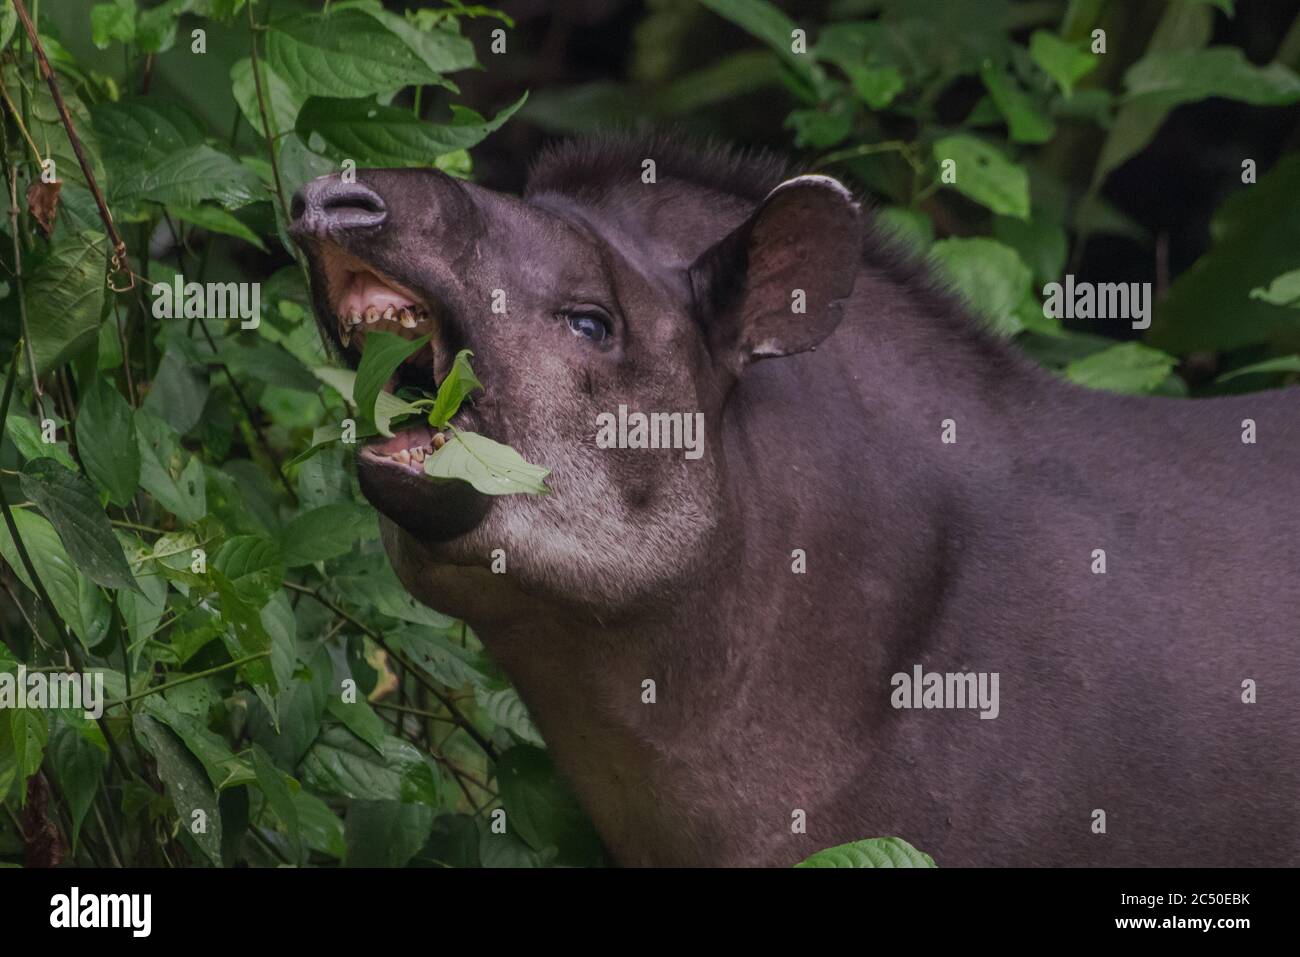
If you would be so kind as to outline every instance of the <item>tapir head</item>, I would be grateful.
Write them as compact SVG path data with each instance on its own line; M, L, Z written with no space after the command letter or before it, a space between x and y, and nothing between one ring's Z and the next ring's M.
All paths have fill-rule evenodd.
M431 341L398 370L397 382L434 390L459 349L469 349L484 388L452 423L512 446L531 462L550 468L550 495L483 496L466 483L429 480L421 468L437 437L426 427L364 446L357 458L361 488L385 518L385 542L399 573L417 596L454 614L489 616L497 600L481 598L499 585L487 569L504 561L508 580L525 593L606 617L658 596L699 571L731 509L721 429L728 395L750 361L812 349L834 330L858 269L861 227L858 207L839 182L820 176L789 177L775 161L755 162L672 143L617 140L561 146L541 157L522 199L500 194L431 170L360 170L352 183L331 175L309 182L293 199L291 232L310 258L316 312L345 358L355 363L375 330ZM665 413L652 427L664 437L686 436L676 423L703 421L693 448L606 447L599 430L621 416L627 445L637 445L633 413Z

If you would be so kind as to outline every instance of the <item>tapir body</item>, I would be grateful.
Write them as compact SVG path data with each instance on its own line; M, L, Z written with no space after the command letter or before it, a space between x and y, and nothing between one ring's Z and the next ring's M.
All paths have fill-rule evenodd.
M616 862L631 865L789 865L822 848L867 837L901 836L945 865L1276 865L1300 863L1300 393L1293 389L1198 401L1112 395L1071 386L987 334L830 179L791 176L776 162L661 140L616 139L553 149L535 169L524 199L501 196L429 171L361 171L353 188L329 177L307 185L296 200L294 232L311 255L318 311L331 329L351 329L339 302L365 307L372 279L432 317L429 377L441 379L456 348L470 347L485 391L459 421L550 467L553 495L490 498L392 463L393 439L358 455L362 488L384 515L385 543L399 576L421 601L467 620L511 677ZM619 408L704 414L704 457L692 462L678 449L598 448L596 418ZM898 677L923 672L997 674L997 709L901 707ZM507 557L504 575L491 570L494 549Z

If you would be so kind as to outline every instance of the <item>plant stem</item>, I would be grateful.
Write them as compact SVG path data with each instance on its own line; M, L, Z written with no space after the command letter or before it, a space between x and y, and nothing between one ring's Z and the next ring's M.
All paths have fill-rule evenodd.
M159 692L165 691L184 684L241 666L250 662L269 656L271 652L267 650L199 672L187 675L181 678L155 686L127 696L120 700L107 703L104 708L126 705L133 701L143 699Z
M419 684L425 687L448 711L454 723L467 733L493 761L497 760L498 753L494 745L468 721L452 700L427 679L420 670L408 662L391 648L380 633L354 617L314 589L292 582L285 581L284 587L309 596L336 615L346 620L354 627L370 638L395 660L405 666Z
M287 225L289 221L289 211L285 197L276 154L276 139L270 119L262 83L257 47L257 33L258 27L253 12L252 3L247 3L246 7L250 34L250 58L260 116L267 145L269 159L277 197L282 214Z
M8 137L4 134L2 146L5 156L5 170L9 182L10 204L9 212L14 260L14 282L19 306L20 334L25 344L29 371L39 414L44 417L43 391L40 384L28 327L28 321L23 280L22 260L19 223L19 209L17 201L17 166L8 162Z
M35 26L22 0L11 0L24 27L39 65L39 69L49 88L69 140L85 178L88 187L91 191L112 245L115 272L126 266L126 246L116 228L102 192L96 180L63 98L59 84L41 43ZM129 276L130 285L134 285L134 276Z

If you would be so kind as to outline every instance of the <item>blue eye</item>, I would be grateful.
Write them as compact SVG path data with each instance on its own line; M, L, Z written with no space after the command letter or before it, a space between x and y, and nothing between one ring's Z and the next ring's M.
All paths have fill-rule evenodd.
M603 342L611 332L608 322L601 317L588 313L574 313L566 316L567 321L570 331L575 335L587 338L594 342Z

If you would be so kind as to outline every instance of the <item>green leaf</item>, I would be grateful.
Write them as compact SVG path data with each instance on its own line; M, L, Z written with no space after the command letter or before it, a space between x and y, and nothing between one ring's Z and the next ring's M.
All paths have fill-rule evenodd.
M678 116L719 104L739 96L780 84L780 60L769 51L755 49L736 52L674 80L655 97L654 103L658 111L670 116ZM541 120L534 108L548 105L540 102L544 93L567 92L586 89L586 96L591 94L590 86L534 92L523 114L531 121L547 127L547 121L559 126L580 125L584 119L571 113L572 100L565 102L561 97L551 96L550 103L551 108ZM594 93L607 99L606 113L636 107L623 88L599 84ZM877 101L885 94L884 87L871 90ZM864 97L868 94L855 82L855 89ZM872 75L869 79L875 83L883 78Z
M396 370L404 361L428 343L429 337L425 336L415 340L408 340L391 333L373 332L366 335L366 344L356 375L353 391L353 397L359 414L374 421L380 432L386 436L394 435L389 428L389 421L383 410L377 407L376 399Z
M1211 227L1214 245L1174 280L1155 315L1146 340L1152 345L1181 356L1194 351L1224 351L1264 343L1281 352L1294 351L1300 313L1251 294L1256 287L1272 287L1280 275L1296 267L1296 250L1300 248L1300 154L1287 154L1255 184L1235 191L1216 211ZM1288 283L1277 286L1277 293L1284 296Z
M478 705L497 726L503 727L512 732L525 742L541 747L545 747L545 743L518 694L514 689L509 687L491 691L475 685L475 700Z
M251 783L257 779L253 769L235 755L222 737L208 729L204 721L179 711L158 694L144 699L143 709L150 715L168 726L180 738L192 755L200 761L214 789L219 790Z
M79 237L65 234L56 238L47 255L36 266L25 287L31 347L38 373L42 375L63 362L82 348L96 341L106 287L107 245L102 235L87 233Z
M105 378L97 377L84 392L76 418L79 453L87 474L115 505L125 506L132 500L139 484L141 465L139 449L131 407L112 384Z
M445 629L429 627L409 627L390 633L390 637L412 662L435 680L451 688L473 687L476 692L500 685L502 680L494 674L494 666L482 653L463 648L448 637L466 626L452 625ZM514 715L502 714L503 723L507 723ZM503 701L494 703L499 707L508 704Z
M139 713L132 721L142 743L155 758L158 775L180 818L180 825L187 830L199 848L209 859L213 866L221 866L221 837L222 823L217 794L198 763L171 730L150 716Z
M58 532L70 557L85 574L98 584L115 589L138 590L121 547L90 483L83 477L49 458L32 460L24 467L20 482L23 491L47 517Z
M350 867L404 867L421 848L431 833L436 812L434 808L427 805L385 801L360 800L351 802L346 817L346 850L344 865Z
M1064 370L1066 378L1084 387L1114 392L1142 394L1154 392L1164 381L1178 361L1174 357L1136 342L1125 342L1106 349L1070 363Z
M702 4L721 16L731 21L766 44L797 72L806 77L812 76L813 64L810 55L794 53L792 32L795 28L794 23L777 7L766 0L701 0Z
M299 112L307 98L298 93L265 62L260 62L263 96L266 102L268 119L273 137L293 130ZM250 58L245 58L233 63L230 72L233 96L246 121L260 136L264 133L255 79Z
M82 578L54 528L43 516L26 509L18 509L13 512L15 525L35 568L37 575L43 583L60 618L69 625L87 647L98 644L108 627L109 606L100 592ZM28 589L34 589L5 523L0 522L0 553Z
M1067 41L1048 31L1036 30L1030 38L1029 55L1057 84L1067 97L1072 96L1074 84L1093 70L1098 62L1097 56L1081 48L1081 44Z
M973 309L987 320L992 330L1002 335L1011 335L1023 329L1023 323L1016 313L1026 297L1031 295L1031 272L1014 250L992 239L978 237L945 239L934 244L931 255Z
M326 709L334 717L340 721L359 738L368 744L379 754L383 754L383 742L387 732L387 726L364 699L346 704L338 694L331 694L327 700Z
M443 429L459 410L464 400L475 390L483 391L482 384L477 378L468 360L474 355L470 350L462 350L456 355L451 369L438 388L434 405L428 416L429 424L436 429Z
M318 381L299 359L282 346L263 340L254 345L242 345L230 339L219 341L217 354L206 359L211 363L224 363L230 371L245 377L254 382L273 383L276 387L315 394L319 388Z
M1036 280L1043 284L1059 280L1065 268L1068 249L1067 233L1060 225L1041 215L1026 220L1010 217L997 217L994 222L994 238L1015 250L1030 268Z
M66 724L60 724L53 736L48 751L48 758L52 771L67 802L73 825L72 843L75 850L81 825L101 785L107 760L106 752L92 743L80 732Z
M424 473L434 479L466 481L482 494L497 495L522 493L545 494L549 491L544 481L550 470L527 462L520 454L513 449L477 433L456 430L451 439L425 459Z
M508 830L512 830L537 852L553 846L558 852L557 861L562 864L580 866L597 863L602 855L600 841L572 794L559 777L546 752L530 745L518 745L502 754L496 766L496 775L501 799L506 811Z
M209 8L208 0L166 0L158 5L138 13L136 24L136 45L142 53L154 53L165 52L174 47L179 19L183 13L194 12L208 12Z
M319 734L327 700L334 693L332 665L327 651L320 647L313 657L308 674L288 682L267 707L266 713L254 710L250 724L254 738L282 767L294 767L300 762Z
M441 84L441 75L428 67L423 58L375 18L360 10L339 10L328 16L317 14L298 15L274 21L266 33L266 63L293 90L302 96L359 97L389 92L405 86Z
M117 102L106 101L95 105L92 111L94 129L103 143L104 157L115 175L125 174L133 167L154 163L159 157L204 144L207 130L202 119L183 103L157 95L124 98Z
M1300 270L1294 270L1275 277L1267 287L1258 287L1251 289L1250 298L1260 300L1275 305L1296 308L1300 308Z
M16 10L11 3L0 6L0 51L5 49L13 37L18 23Z
M992 99L1007 122L1010 138L1014 142L1038 144L1049 141L1055 133L1055 124L1042 106L1033 100L1006 69L994 65L990 62L981 69L981 77Z
M249 656L272 650L272 640L263 623L257 609L244 600L231 582L217 569L209 569L209 575L217 594L224 622L230 627L233 636L226 639L226 643L233 656ZM269 654L242 665L238 673L252 686L262 686L274 691L278 687Z
M1168 109L1178 105L1211 97L1221 97L1259 106L1277 106L1300 102L1300 76L1279 62L1259 68L1248 62L1241 48L1221 46L1204 49L1163 50L1147 54L1125 73L1126 101L1140 100Z
M170 206L198 206L206 200L214 200L227 208L235 208L266 198L266 192L258 175L248 166L206 144L198 144L157 158L118 177L113 184L112 199L114 203L129 207L146 200Z
M1300 355L1290 355L1266 360L1233 370L1218 377L1215 383L1223 383L1241 376L1256 374L1300 373Z
M526 95L502 110L492 120L486 120L474 111L458 106L452 108L453 120L446 124L433 124L416 117L410 110L384 106L366 100L313 98L302 108L297 121L297 133L306 142L314 134L320 137L332 155L375 166L431 166L438 157L476 145L504 124L527 100Z
M39 770L43 760L49 733L47 716L42 710L26 707L10 709L8 715L12 746L18 774L20 787ZM27 796L24 791L21 803L25 805ZM4 720L4 712L0 710L0 720Z
M802 868L932 868L936 866L932 858L898 837L888 837L864 840L843 844L817 852L794 866Z
M794 110L787 116L784 126L795 131L795 146L810 149L825 149L839 144L851 133L855 110L846 100L839 99L831 103L812 108Z
M179 445L178 437L168 425L143 409L136 411L134 418L140 461L140 485L157 499L160 504L187 524L199 521L206 513L206 498L202 462L184 454Z
M435 807L439 805L437 782L433 770L415 747L390 735L384 737L380 754L345 727L328 727L312 746L302 763L302 780L306 786L323 793L362 800L390 800L408 803L424 803Z
M267 248L259 236L233 215L217 206L186 206L173 205L168 208L172 217L215 233L232 236L252 245L263 252L267 252Z
M161 574L154 571L141 560L149 553L145 548L140 551L141 558L133 558L133 566L140 561L139 571L134 573L138 591L125 591L118 594L119 608L133 647L142 647L144 641L155 632L166 611L167 581Z
M423 30L410 23L405 17L382 9L377 5L365 8L364 12L373 18L401 40L425 65L432 73L439 74L473 68L477 65L473 44L468 40L446 29ZM451 10L453 16L459 11Z
M114 41L130 44L135 38L135 0L113 0L113 2L101 3L92 6L90 12L92 41L100 50L105 49Z
M1162 124L1170 109L1157 98L1148 99L1140 98L1125 103L1115 116L1095 167L1091 188L1093 192L1097 191L1109 173L1146 147ZM1146 57L1167 52L1202 48L1208 43L1213 31L1213 18L1208 9L1199 4L1179 2L1167 5L1146 48Z
M286 566L291 568L333 558L347 553L359 541L378 538L378 530L375 513L371 507L350 503L333 503L302 513L287 525L280 536L280 544Z
M302 860L302 834L293 792L283 775L260 746L253 745L251 752L253 765L258 785L272 811L283 827L293 849L295 860Z
M858 97L872 110L885 109L905 87L905 81L897 65L888 62L873 30L862 28L876 25L857 23L828 24L820 33L812 53L817 60L834 64L848 76Z
M49 457L70 469L76 469L77 465L69 453L66 443L56 442L48 443L43 440L41 428L28 418L11 410L5 422L5 431L15 446L20 456L29 461L40 458Z
M334 584L349 602L362 607L372 608L381 614L416 624L427 625L434 628L445 629L456 623L455 619L439 613L416 601L402 585L389 564L368 562L361 574L343 575L335 577Z
M284 577L285 563L277 543L271 539L253 535L238 535L225 541L212 559L212 566L230 581L241 601L259 610L280 587Z
M200 368L198 372L181 351L174 347L167 350L159 364L142 408L166 422L181 435L188 433L200 420L208 397L209 385Z
M1026 219L1029 214L1029 178L1023 167L1008 160L999 150L980 139L967 135L955 135L938 139L933 145L933 156L943 169L944 160L954 160L955 166L953 188L996 213Z
M313 850L341 860L346 853L343 823L324 801L304 789L300 789L292 796L298 816L303 842Z

